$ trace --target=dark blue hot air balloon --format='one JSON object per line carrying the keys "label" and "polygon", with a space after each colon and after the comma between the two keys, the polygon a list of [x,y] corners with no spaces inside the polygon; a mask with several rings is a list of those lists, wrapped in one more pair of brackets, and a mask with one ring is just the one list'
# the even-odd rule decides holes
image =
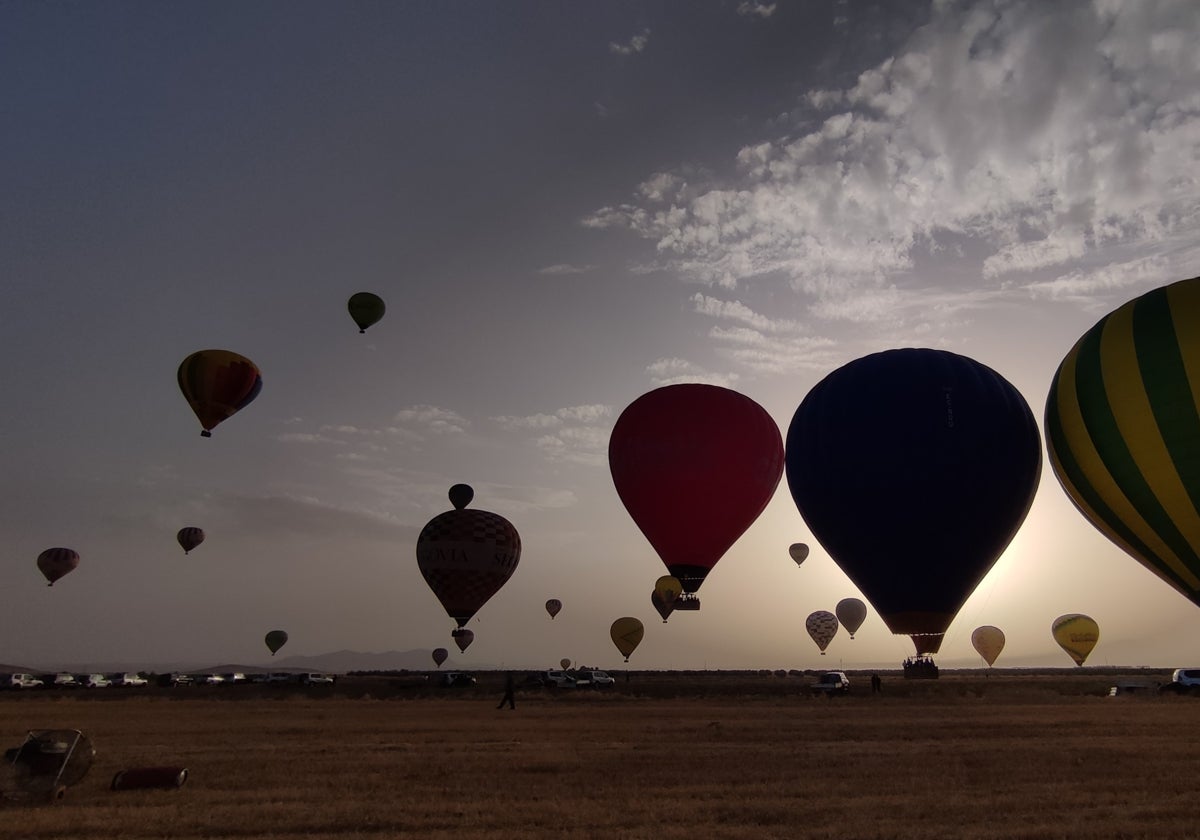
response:
{"label": "dark blue hot air balloon", "polygon": [[912,635],[918,654],[935,653],[955,615],[1014,536],[1032,504],[1041,471],[1041,440],[1034,416],[1022,395],[998,373],[975,360],[946,351],[910,348],[885,351],[855,360],[829,374],[803,399],[792,420],[786,440],[786,476],[794,501],[818,541],[864,594],[893,633]]}

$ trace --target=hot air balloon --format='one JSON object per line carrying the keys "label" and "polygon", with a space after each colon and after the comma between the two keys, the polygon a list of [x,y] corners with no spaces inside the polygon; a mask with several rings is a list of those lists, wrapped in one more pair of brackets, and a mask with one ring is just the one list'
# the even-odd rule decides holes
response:
{"label": "hot air balloon", "polygon": [[257,397],[262,387],[262,378],[258,367],[246,357],[227,350],[212,349],[195,352],[185,358],[178,368],[177,377],[180,390],[202,425],[201,436],[210,437],[213,428],[243,408]]}
{"label": "hot air balloon", "polygon": [[56,547],[43,550],[36,559],[37,566],[48,582],[48,586],[52,586],[58,580],[76,568],[80,561],[80,555],[75,551],[69,548]]}
{"label": "hot air balloon", "polygon": [[177,532],[177,541],[187,554],[203,542],[205,538],[205,534],[203,530],[197,527],[184,527]]}
{"label": "hot air balloon", "polygon": [[520,536],[510,522],[500,515],[483,510],[462,508],[445,512],[436,516],[428,522],[418,536],[416,551],[418,567],[429,586],[460,630],[512,575],[518,565],[521,549]]}
{"label": "hot air balloon", "polygon": [[663,602],[665,604],[673,607],[678,598],[683,594],[683,587],[679,579],[671,575],[663,575],[656,580],[655,587],[655,591]]}
{"label": "hot air balloon", "polygon": [[674,610],[673,604],[667,604],[657,590],[651,592],[651,601],[652,605],[662,618],[665,625],[669,616]]}
{"label": "hot air balloon", "polygon": [[474,639],[474,632],[466,628],[460,627],[454,629],[451,634],[453,639],[461,652],[465,652]]}
{"label": "hot air balloon", "polygon": [[288,633],[282,630],[272,630],[267,633],[264,640],[266,645],[271,652],[272,656],[288,641]]}
{"label": "hot air balloon", "polygon": [[613,482],[624,506],[684,591],[674,609],[699,607],[696,593],[713,567],[765,508],[781,478],[784,452],[778,428],[764,409],[748,397],[726,388],[700,384],[679,384],[655,389],[634,400],[619,416],[609,440],[609,463]]}
{"label": "hot air balloon", "polygon": [[992,666],[1002,651],[1005,643],[1005,635],[998,627],[988,625],[979,627],[972,632],[971,641],[974,648],[989,666]]}
{"label": "hot air balloon", "polygon": [[350,296],[347,305],[349,314],[359,328],[360,334],[365,333],[366,329],[381,320],[385,312],[385,305],[383,300],[377,295],[367,292],[358,292]]}
{"label": "hot air balloon", "polygon": [[448,497],[454,509],[459,510],[464,509],[473,500],[474,494],[474,490],[470,485],[460,483],[452,485],[448,492]]}
{"label": "hot air balloon", "polygon": [[835,614],[838,620],[846,629],[852,639],[867,617],[867,609],[864,602],[856,598],[848,598],[840,600],[835,607]]}
{"label": "hot air balloon", "polygon": [[552,620],[561,610],[562,602],[558,599],[548,599],[545,604],[545,608]]}
{"label": "hot air balloon", "polygon": [[642,641],[644,634],[644,627],[641,621],[634,617],[622,617],[613,622],[610,629],[610,635],[614,644],[627,662],[630,656]]}
{"label": "hot air balloon", "polygon": [[432,658],[436,667],[440,667],[448,658],[448,651],[444,648],[437,648],[432,651]]}
{"label": "hot air balloon", "polygon": [[571,662],[570,658],[564,658],[560,660],[560,665],[561,669],[565,671],[565,670],[569,669]]}
{"label": "hot air balloon", "polygon": [[1200,604],[1200,416],[1200,276],[1149,291],[1109,313],[1080,338],[1061,363],[1050,387],[1045,416],[1046,441],[1052,469],[1072,502],[1101,533],[1190,600]]}
{"label": "hot air balloon", "polygon": [[787,436],[787,478],[795,504],[817,539],[873,606],[893,633],[911,635],[919,655],[936,653],[952,619],[1015,534],[1032,504],[1040,473],[1041,441],[1033,414],[1019,392],[995,371],[969,358],[936,349],[897,349],[866,356],[835,370],[810,391],[796,411]]}
{"label": "hot air balloon", "polygon": [[1051,628],[1053,638],[1072,659],[1077,666],[1082,666],[1099,639],[1099,626],[1091,617],[1081,614],[1066,614],[1055,619]]}
{"label": "hot air balloon", "polygon": [[789,548],[789,555],[799,568],[808,557],[810,551],[809,546],[803,543],[794,543]]}
{"label": "hot air balloon", "polygon": [[807,631],[819,648],[821,655],[825,655],[826,648],[837,633],[839,625],[837,617],[829,611],[817,611],[809,614],[805,624]]}

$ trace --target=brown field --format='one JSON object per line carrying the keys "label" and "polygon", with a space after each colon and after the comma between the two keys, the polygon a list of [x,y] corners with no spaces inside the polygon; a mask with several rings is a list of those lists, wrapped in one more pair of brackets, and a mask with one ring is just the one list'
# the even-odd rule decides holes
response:
{"label": "brown field", "polygon": [[[1200,699],[1151,693],[1107,698],[1106,687],[1122,680],[1112,674],[1012,675],[973,673],[917,684],[887,673],[882,697],[865,693],[866,676],[852,674],[857,694],[835,699],[808,696],[806,677],[637,674],[608,691],[519,692],[516,711],[496,710],[503,676],[487,675],[474,690],[436,690],[405,678],[344,679],[333,691],[247,687],[9,693],[0,696],[0,747],[16,746],[29,728],[77,727],[91,736],[98,753],[91,773],[55,804],[6,803],[0,812],[5,837],[274,838],[284,837],[567,838],[1115,838],[1197,836],[1200,810]],[[186,765],[191,775],[184,788],[168,791],[109,791],[116,770],[145,765]]]}

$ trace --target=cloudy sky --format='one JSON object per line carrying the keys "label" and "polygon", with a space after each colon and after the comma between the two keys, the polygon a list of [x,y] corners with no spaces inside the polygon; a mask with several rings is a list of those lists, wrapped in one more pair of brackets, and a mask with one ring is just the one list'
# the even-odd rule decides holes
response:
{"label": "cloudy sky", "polygon": [[[450,622],[416,569],[414,540],[457,481],[475,486],[475,506],[505,515],[523,535],[518,572],[471,623],[477,642],[457,663],[544,667],[563,659],[617,667],[607,627],[619,615],[641,616],[648,632],[632,663],[645,668],[894,667],[912,648],[872,615],[853,641],[841,633],[822,658],[804,631],[805,616],[858,593],[821,547],[798,569],[786,546],[812,539],[785,487],[707,579],[702,610],[659,623],[647,596],[663,567],[619,502],[607,469],[607,438],[622,408],[652,387],[688,380],[728,385],[761,403],[785,432],[799,401],[827,373],[864,354],[901,346],[939,347],[976,358],[1010,379],[1040,418],[1054,367],[1081,334],[1111,308],[1151,288],[1200,273],[1200,6],[1193,2],[950,3],[758,2],[67,3],[28,1],[0,5],[0,376],[5,408],[0,417],[0,661],[34,666],[91,660],[265,662],[264,632],[289,630],[288,654],[449,647]],[[1194,665],[1200,611],[1104,539],[1073,509],[1048,467],[1026,524],[950,628],[939,662],[978,665],[968,637],[975,626],[994,623],[1009,637],[999,665],[1069,665],[1048,634],[1059,613],[1088,612],[1102,627],[1090,664]],[[206,441],[176,386],[175,369],[188,353],[212,346],[244,353],[263,369],[262,395]],[[373,290],[388,302],[385,320],[360,336],[344,309],[348,295]],[[80,568],[48,589],[33,561],[56,544],[80,551]],[[209,539],[186,558],[174,540],[182,525],[202,526]],[[552,623],[541,607],[552,596],[565,604]]]}

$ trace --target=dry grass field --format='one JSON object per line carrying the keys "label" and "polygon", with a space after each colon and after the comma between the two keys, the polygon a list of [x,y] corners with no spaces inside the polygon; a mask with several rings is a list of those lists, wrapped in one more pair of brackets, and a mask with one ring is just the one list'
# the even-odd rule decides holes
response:
{"label": "dry grass field", "polygon": [[[0,836],[28,838],[107,837],[166,838],[657,838],[1129,838],[1197,835],[1200,830],[1200,698],[1156,695],[1102,696],[1112,677],[946,677],[934,683],[908,683],[886,676],[882,697],[862,692],[866,678],[856,678],[857,694],[843,698],[810,697],[804,679],[637,676],[609,691],[519,692],[516,711],[496,709],[503,677],[491,674],[475,689],[438,691],[382,679],[342,682],[334,691],[184,688],[143,692],[8,693],[0,697],[0,746],[16,746],[29,728],[77,727],[92,737],[98,753],[91,773],[56,804],[7,803],[0,807]],[[182,765],[192,773],[184,788],[168,791],[110,791],[114,772],[138,765]]]}

